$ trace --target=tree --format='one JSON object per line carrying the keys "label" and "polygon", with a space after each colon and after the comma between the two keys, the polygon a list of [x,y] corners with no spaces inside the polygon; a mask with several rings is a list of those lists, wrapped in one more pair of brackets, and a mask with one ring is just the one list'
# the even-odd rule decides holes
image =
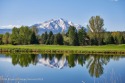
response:
{"label": "tree", "polygon": [[87,35],[84,27],[82,27],[82,28],[78,30],[78,33],[79,45],[85,45],[85,39],[87,38],[86,34]]}
{"label": "tree", "polygon": [[64,42],[63,41],[64,45],[69,45],[69,37],[67,36],[63,36]]}
{"label": "tree", "polygon": [[48,36],[47,30],[43,35],[42,33],[42,40],[43,44],[45,44],[47,40]]}
{"label": "tree", "polygon": [[31,39],[30,43],[33,44],[38,44],[38,37],[37,39],[38,33],[38,28],[34,26],[30,29],[32,30]]}
{"label": "tree", "polygon": [[112,32],[112,35],[114,39],[115,44],[123,44],[124,42],[124,38],[121,32]]}
{"label": "tree", "polygon": [[53,45],[54,43],[54,35],[52,35],[50,39],[50,45]]}
{"label": "tree", "polygon": [[[47,39],[46,44],[50,44],[54,41],[50,38],[53,36],[53,32],[51,31],[50,31]],[[51,39],[51,40],[50,41],[50,39]]]}
{"label": "tree", "polygon": [[96,17],[92,16],[89,21],[89,25],[87,25],[87,26],[89,30],[89,34],[90,38],[94,40],[96,44],[97,41],[97,45],[101,45],[102,43],[101,44],[103,37],[104,34],[102,33],[105,32],[104,27],[103,29],[104,24],[104,20],[99,16],[94,16]]}
{"label": "tree", "polygon": [[70,26],[68,31],[69,43],[71,45],[78,45],[78,36],[77,38],[78,34],[77,36],[77,31],[75,27],[74,26]]}
{"label": "tree", "polygon": [[123,44],[125,44],[125,31],[122,32],[123,39],[123,41],[124,39]]}
{"label": "tree", "polygon": [[15,45],[20,44],[19,38],[20,40],[19,33],[20,29],[19,29],[15,27],[12,29],[11,40],[12,44]]}
{"label": "tree", "polygon": [[28,26],[21,26],[20,28],[19,35],[20,39],[20,43],[24,45],[30,44],[31,40],[31,35],[32,33],[31,28],[30,30]]}
{"label": "tree", "polygon": [[58,45],[63,45],[63,38],[62,34],[59,33],[55,35],[54,40],[54,44],[56,45],[60,44]]}
{"label": "tree", "polygon": [[0,45],[4,43],[2,41],[3,35],[4,34],[0,34]]}
{"label": "tree", "polygon": [[110,32],[105,32],[104,35],[104,39],[103,40],[104,44],[114,44],[114,39]]}
{"label": "tree", "polygon": [[33,33],[32,31],[31,38],[30,44],[38,44],[38,40],[34,31]]}
{"label": "tree", "polygon": [[46,34],[43,33],[40,38],[41,42],[41,44],[44,44],[44,35]]}
{"label": "tree", "polygon": [[58,44],[57,40],[57,36],[55,34],[54,37],[54,45],[57,45]]}
{"label": "tree", "polygon": [[34,26],[30,29],[32,29],[32,33],[33,31],[37,37],[38,34],[38,30],[39,31],[37,27],[35,26]]}
{"label": "tree", "polygon": [[77,30],[75,33],[75,41],[74,39],[75,43],[74,45],[77,46],[79,45],[79,40]]}
{"label": "tree", "polygon": [[10,35],[7,31],[3,36],[2,41],[4,44],[8,44],[11,43],[10,36]]}

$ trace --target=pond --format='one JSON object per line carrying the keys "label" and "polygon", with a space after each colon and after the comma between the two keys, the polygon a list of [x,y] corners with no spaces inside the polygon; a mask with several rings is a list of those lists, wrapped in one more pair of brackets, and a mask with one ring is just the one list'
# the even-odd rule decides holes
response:
{"label": "pond", "polygon": [[123,55],[94,55],[76,54],[22,54],[18,53],[20,54],[0,54],[0,83],[124,83],[125,81],[124,76],[125,78],[125,56]]}

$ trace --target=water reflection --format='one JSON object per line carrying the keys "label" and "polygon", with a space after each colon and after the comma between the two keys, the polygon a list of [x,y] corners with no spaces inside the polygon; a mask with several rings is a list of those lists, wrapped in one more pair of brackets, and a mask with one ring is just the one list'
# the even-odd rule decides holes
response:
{"label": "water reflection", "polygon": [[72,68],[76,66],[77,65],[86,66],[86,67],[88,70],[89,74],[93,77],[99,78],[104,72],[104,65],[106,65],[110,62],[111,58],[113,60],[119,60],[121,58],[125,58],[125,56],[121,55],[84,55],[74,54],[76,55],[72,54],[11,54],[7,55],[6,53],[5,57],[2,56],[0,56],[0,60],[4,60],[4,57],[6,59],[5,60],[10,61],[12,58],[12,61],[11,61],[13,65],[17,65],[17,64],[21,66],[22,67],[28,67],[30,64],[35,65],[42,65],[52,68],[57,68],[62,69],[66,67]]}
{"label": "water reflection", "polygon": [[7,57],[11,57],[12,61],[12,64],[15,65],[19,64],[21,67],[26,67],[30,65],[31,64],[36,65],[38,57],[37,59],[37,56],[39,55],[29,54],[12,54],[8,55],[4,55]]}

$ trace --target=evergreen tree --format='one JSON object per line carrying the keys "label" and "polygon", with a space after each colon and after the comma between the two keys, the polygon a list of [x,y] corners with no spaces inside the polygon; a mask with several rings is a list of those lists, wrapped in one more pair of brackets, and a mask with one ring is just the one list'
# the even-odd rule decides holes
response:
{"label": "evergreen tree", "polygon": [[32,31],[31,38],[30,44],[38,44],[38,40],[34,31],[33,33]]}
{"label": "evergreen tree", "polygon": [[63,38],[62,34],[59,33],[55,35],[54,40],[54,44],[57,45],[63,45]]}
{"label": "evergreen tree", "polygon": [[30,43],[33,44],[38,44],[38,37],[37,39],[38,33],[38,28],[34,26],[30,29],[32,29],[31,39]]}
{"label": "evergreen tree", "polygon": [[74,39],[75,43],[74,45],[77,46],[79,45],[79,41],[78,34],[79,33],[75,32],[75,41]]}
{"label": "evergreen tree", "polygon": [[40,41],[41,39],[41,44],[44,44],[44,38],[45,34],[43,33],[41,36]]}
{"label": "evergreen tree", "polygon": [[74,26],[70,26],[68,31],[69,43],[71,45],[78,45],[78,41],[77,32],[76,28]]}
{"label": "evergreen tree", "polygon": [[50,40],[53,35],[53,33],[54,32],[50,31],[47,39],[46,44],[51,44],[51,42],[54,42]]}
{"label": "evergreen tree", "polygon": [[78,30],[78,33],[79,45],[85,45],[85,38],[87,38],[85,29],[84,28],[83,26],[82,28]]}
{"label": "evergreen tree", "polygon": [[54,35],[52,35],[50,39],[50,45],[53,45],[54,43]]}
{"label": "evergreen tree", "polygon": [[43,44],[46,44],[48,36],[47,30],[43,35],[43,40],[42,38]]}
{"label": "evergreen tree", "polygon": [[57,42],[57,35],[54,35],[54,45],[55,45],[59,44]]}

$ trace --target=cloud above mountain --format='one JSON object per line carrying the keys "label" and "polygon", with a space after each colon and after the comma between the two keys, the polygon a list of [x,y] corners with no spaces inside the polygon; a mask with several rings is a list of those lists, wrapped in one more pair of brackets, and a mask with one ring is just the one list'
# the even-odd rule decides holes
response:
{"label": "cloud above mountain", "polygon": [[1,26],[0,29],[12,29],[14,27],[20,27],[20,25],[3,25],[5,26]]}

